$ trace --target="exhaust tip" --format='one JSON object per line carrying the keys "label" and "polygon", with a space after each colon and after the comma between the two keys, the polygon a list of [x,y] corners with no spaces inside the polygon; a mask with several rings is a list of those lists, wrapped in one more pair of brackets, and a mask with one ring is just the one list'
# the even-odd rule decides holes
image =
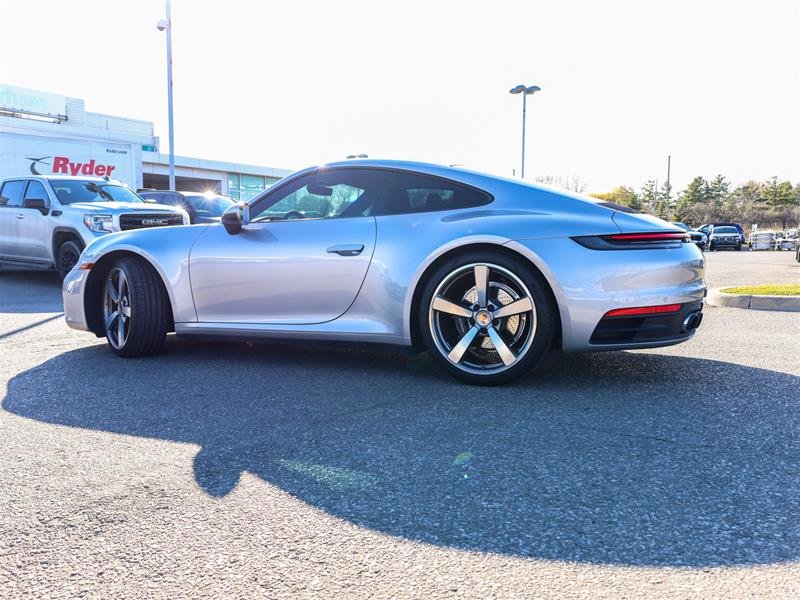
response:
{"label": "exhaust tip", "polygon": [[699,326],[701,322],[703,317],[702,312],[698,311],[688,314],[682,323],[681,332],[686,333],[696,330]]}

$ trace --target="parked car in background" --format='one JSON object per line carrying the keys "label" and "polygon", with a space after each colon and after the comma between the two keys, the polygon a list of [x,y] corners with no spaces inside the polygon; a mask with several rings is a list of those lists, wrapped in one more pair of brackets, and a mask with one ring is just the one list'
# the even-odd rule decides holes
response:
{"label": "parked car in background", "polygon": [[784,250],[795,251],[800,244],[800,236],[797,227],[783,232],[776,241],[775,250]]}
{"label": "parked car in background", "polygon": [[167,205],[178,206],[188,213],[191,224],[202,223],[211,223],[220,222],[223,212],[236,203],[229,198],[213,192],[197,192],[189,191],[177,192],[145,189],[139,191],[139,195],[147,201]]}
{"label": "parked car in background", "polygon": [[707,243],[707,235],[702,232],[693,230],[687,225],[681,222],[672,222],[672,224],[677,226],[683,229],[688,232],[691,238],[691,241],[697,245],[701,250],[705,250]]}
{"label": "parked car in background", "polygon": [[350,160],[296,172],[248,202],[232,206],[215,225],[176,228],[168,237],[153,231],[126,232],[92,244],[66,278],[63,288],[66,323],[106,338],[113,353],[129,358],[159,352],[169,331],[184,335],[272,338],[381,343],[424,349],[451,375],[472,384],[500,384],[523,376],[554,346],[568,353],[668,346],[691,339],[700,323],[705,292],[703,256],[684,230],[652,216],[625,212],[608,202],[458,168],[402,161]]}
{"label": "parked car in background", "polygon": [[737,251],[741,250],[742,243],[739,235],[739,231],[733,226],[715,226],[710,229],[710,233],[708,239],[708,246],[709,250],[713,251],[725,248],[733,249]]}
{"label": "parked car in background", "polygon": [[55,269],[62,278],[73,268],[84,248],[95,239],[108,233],[143,228],[189,224],[189,215],[178,207],[147,203],[123,183],[106,178],[51,175],[8,178],[0,182],[0,265],[47,270]]}
{"label": "parked car in background", "polygon": [[723,226],[736,228],[739,236],[740,244],[741,245],[745,244],[746,238],[743,227],[742,228],[741,224],[730,222],[718,222],[714,223],[710,223],[704,224],[697,228],[697,231],[704,233],[708,236],[710,236],[710,230],[713,228]]}

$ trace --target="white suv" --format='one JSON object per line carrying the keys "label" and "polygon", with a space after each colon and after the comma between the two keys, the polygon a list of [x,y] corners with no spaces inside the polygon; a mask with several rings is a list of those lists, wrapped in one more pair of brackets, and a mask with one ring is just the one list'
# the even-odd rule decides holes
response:
{"label": "white suv", "polygon": [[24,267],[38,269],[55,269],[63,279],[76,263],[84,247],[99,236],[109,233],[138,228],[189,224],[189,215],[178,207],[147,203],[123,183],[99,177],[73,177],[52,175],[8,178],[0,182],[0,266]]}

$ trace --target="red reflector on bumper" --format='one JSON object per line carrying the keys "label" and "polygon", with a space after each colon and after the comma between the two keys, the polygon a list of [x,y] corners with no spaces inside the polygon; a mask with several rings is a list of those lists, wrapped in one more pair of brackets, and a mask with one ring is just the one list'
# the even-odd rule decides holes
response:
{"label": "red reflector on bumper", "polygon": [[682,304],[667,304],[669,305],[664,305],[616,309],[608,312],[604,316],[603,318],[625,316],[637,316],[658,314],[678,312],[681,308]]}

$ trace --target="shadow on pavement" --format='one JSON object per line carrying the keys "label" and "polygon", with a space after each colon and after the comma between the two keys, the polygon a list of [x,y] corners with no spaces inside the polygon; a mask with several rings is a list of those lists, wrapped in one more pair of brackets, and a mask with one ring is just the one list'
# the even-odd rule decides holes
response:
{"label": "shadow on pavement", "polygon": [[63,312],[63,301],[59,276],[53,271],[21,270],[17,271],[5,269],[0,265],[0,313],[26,313]]}
{"label": "shadow on pavement", "polygon": [[191,475],[206,493],[220,498],[232,491],[244,470],[339,518],[388,534],[446,547],[546,559],[632,565],[709,566],[783,562],[800,559],[800,419],[796,400],[800,377],[715,361],[642,353],[552,356],[535,376],[503,388],[475,388],[454,383],[424,359],[369,352],[286,346],[172,341],[165,355],[153,359],[121,360],[99,345],[65,353],[11,379],[3,406],[9,412],[49,423],[199,444]]}

